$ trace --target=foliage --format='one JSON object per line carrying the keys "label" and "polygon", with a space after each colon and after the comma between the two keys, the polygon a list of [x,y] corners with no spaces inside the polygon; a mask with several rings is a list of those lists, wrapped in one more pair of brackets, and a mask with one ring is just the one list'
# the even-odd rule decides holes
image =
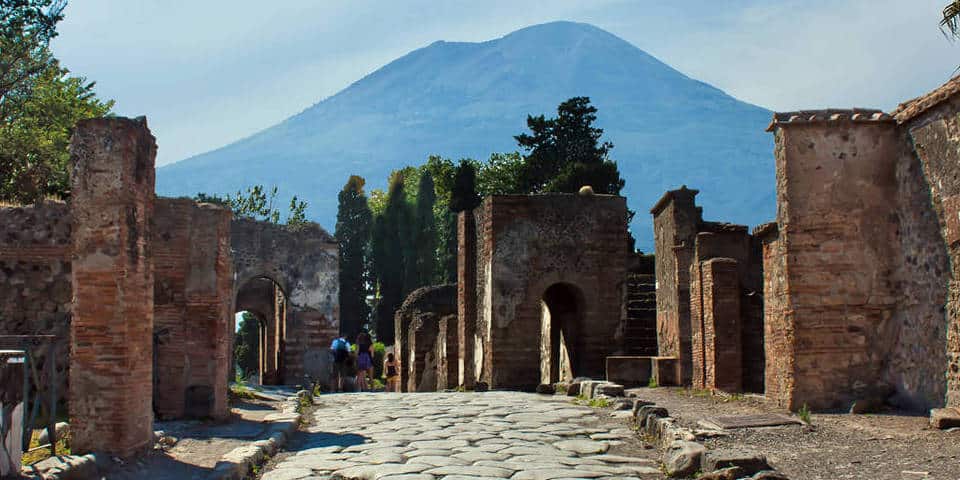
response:
{"label": "foliage", "polygon": [[415,273],[417,286],[431,285],[436,277],[436,265],[437,223],[434,213],[434,208],[436,201],[435,185],[432,176],[429,171],[423,171],[420,176],[413,224],[415,228],[413,234],[415,254],[414,264],[411,266]]}
{"label": "foliage", "polygon": [[364,190],[365,180],[358,176],[351,176],[337,197],[339,202],[335,235],[339,244],[339,279],[340,283],[339,294],[341,318],[341,333],[348,338],[354,338],[370,317],[370,308],[367,301],[369,278],[368,263],[366,259],[373,219]]}
{"label": "foliage", "polygon": [[474,209],[480,202],[480,198],[477,192],[476,183],[476,167],[473,162],[462,159],[456,169],[449,207],[451,211],[458,212]]}
{"label": "foliage", "polygon": [[259,334],[260,336],[259,320],[252,314],[248,312],[243,312],[238,331],[236,333],[234,352],[234,356],[237,366],[238,372],[238,376],[243,379],[247,378],[259,372]]}
{"label": "foliage", "polygon": [[63,17],[63,10],[67,4],[64,0],[0,0],[0,123],[6,123],[6,119],[10,112],[17,110],[16,102],[10,103],[12,99],[30,97],[36,79],[50,68],[54,60],[48,49],[49,41],[57,35],[56,25]]}
{"label": "foliage", "polygon": [[[260,184],[249,187],[244,191],[239,189],[235,195],[220,196],[215,194],[197,193],[193,199],[199,202],[211,203],[230,208],[235,216],[280,224],[280,211],[274,207],[278,194],[278,187],[274,186],[269,191]],[[297,230],[309,223],[306,217],[307,202],[300,200],[295,194],[290,201],[289,212],[285,223],[290,229]]]}
{"label": "foliage", "polygon": [[524,158],[517,152],[511,153],[493,153],[486,163],[480,166],[477,177],[477,192],[482,196],[526,193],[521,183],[521,178],[524,171]]}
{"label": "foliage", "polygon": [[256,395],[252,389],[244,383],[232,383],[229,388],[229,396],[233,399],[245,399],[252,400],[257,398]]}
{"label": "foliage", "polygon": [[375,378],[370,379],[370,386],[372,391],[382,391],[385,389],[385,385],[383,381],[382,381],[377,377],[373,377]]}
{"label": "foliage", "polygon": [[811,411],[805,402],[797,412],[797,416],[798,416],[800,420],[806,424],[811,424]]}
{"label": "foliage", "polygon": [[945,34],[949,32],[949,35],[955,38],[960,37],[960,0],[955,0],[946,5],[942,12],[942,18],[940,22],[940,28]]}
{"label": "foliage", "polygon": [[[67,70],[54,60],[50,60],[46,69],[31,79],[30,88],[11,91],[3,98],[3,112],[0,118],[0,200],[18,203],[30,203],[46,197],[66,198],[69,190],[69,145],[74,126],[78,120],[106,116],[114,105],[113,101],[102,101],[94,95],[95,84],[82,77],[70,77]],[[0,64],[5,60],[5,53],[0,53]]]}
{"label": "foliage", "polygon": [[386,204],[382,213],[375,218],[371,243],[372,263],[377,286],[377,298],[375,330],[378,337],[387,344],[392,344],[394,337],[394,313],[403,301],[405,294],[405,243],[409,243],[402,236],[409,224],[409,213],[402,175],[393,175],[389,187]]}
{"label": "foliage", "polygon": [[560,104],[557,109],[558,117],[548,119],[543,116],[528,116],[527,123],[530,133],[523,133],[515,137],[520,147],[527,152],[520,170],[520,190],[526,193],[555,192],[576,193],[582,185],[591,185],[597,194],[619,194],[625,183],[620,176],[615,163],[607,158],[613,144],[607,141],[599,142],[604,130],[594,127],[597,109],[591,105],[589,97],[574,97]]}
{"label": "foliage", "polygon": [[377,341],[372,344],[373,355],[372,359],[374,370],[373,378],[379,378],[383,377],[383,364],[385,356],[386,345],[383,342]]}
{"label": "foliage", "polygon": [[607,408],[610,404],[609,400],[605,397],[595,397],[597,398],[590,399],[588,403],[589,406],[595,408]]}
{"label": "foliage", "polygon": [[656,388],[659,386],[657,381],[656,378],[655,378],[651,376],[648,382],[648,388]]}
{"label": "foliage", "polygon": [[436,236],[436,252],[434,284],[452,283],[456,281],[457,261],[457,245],[456,216],[449,208],[456,172],[456,167],[452,161],[438,156],[430,156],[426,164],[421,168],[431,176],[434,182],[435,195],[436,199],[433,208]]}

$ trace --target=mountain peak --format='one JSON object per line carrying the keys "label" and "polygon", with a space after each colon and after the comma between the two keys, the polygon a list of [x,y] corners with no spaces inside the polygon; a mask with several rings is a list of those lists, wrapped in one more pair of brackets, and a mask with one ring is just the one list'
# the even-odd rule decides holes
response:
{"label": "mountain peak", "polygon": [[[597,123],[616,146],[612,153],[627,184],[624,192],[632,209],[643,212],[663,191],[685,183],[700,187],[709,215],[749,224],[765,222],[774,213],[771,140],[763,131],[771,112],[736,100],[706,83],[693,80],[613,34],[589,24],[559,21],[527,27],[482,43],[437,41],[391,62],[339,92],[279,124],[223,148],[164,167],[158,170],[158,191],[164,194],[226,193],[254,184],[277,185],[286,199],[293,195],[308,200],[310,217],[331,228],[336,215],[337,193],[350,174],[364,175],[372,189],[384,186],[390,171],[408,165],[420,165],[432,154],[454,159],[467,158],[484,159],[493,153],[517,150],[513,136],[524,131],[527,114],[553,114],[558,104],[573,96],[588,96],[599,110]],[[631,224],[641,250],[653,249],[649,217],[638,215]]]}

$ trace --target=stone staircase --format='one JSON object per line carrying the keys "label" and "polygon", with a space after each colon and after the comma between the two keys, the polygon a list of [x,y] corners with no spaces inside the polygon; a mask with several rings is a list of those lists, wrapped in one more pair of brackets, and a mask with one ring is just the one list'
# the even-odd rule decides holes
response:
{"label": "stone staircase", "polygon": [[630,356],[657,356],[657,351],[655,275],[651,273],[638,273],[630,272],[627,279],[627,318],[624,330],[624,354]]}

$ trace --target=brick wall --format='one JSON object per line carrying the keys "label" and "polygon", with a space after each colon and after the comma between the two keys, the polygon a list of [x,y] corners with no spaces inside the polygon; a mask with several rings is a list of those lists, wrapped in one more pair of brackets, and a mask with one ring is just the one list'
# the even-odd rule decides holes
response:
{"label": "brick wall", "polygon": [[477,243],[475,218],[472,211],[463,211],[458,214],[457,222],[457,239],[458,243],[457,258],[457,301],[458,305],[457,326],[458,347],[457,352],[457,384],[462,385],[466,388],[473,388],[477,378],[477,371],[474,358],[477,315]]}
{"label": "brick wall", "polygon": [[658,356],[657,335],[656,286],[655,263],[653,255],[633,254],[631,258],[630,266],[628,270],[624,306],[625,311],[622,344],[622,351],[624,355],[633,356]]}
{"label": "brick wall", "polygon": [[529,196],[495,196],[486,198],[477,216],[478,236],[482,239],[478,247],[478,282],[479,288],[478,329],[484,332],[483,377],[492,388],[534,388],[541,378],[540,361],[542,298],[548,288],[557,284],[566,285],[581,298],[578,334],[569,338],[568,346],[574,359],[574,375],[601,377],[604,373],[604,358],[617,347],[613,341],[621,317],[622,287],[626,272],[627,245],[625,200],[621,197],[600,195],[586,196],[557,194]]}
{"label": "brick wall", "polygon": [[674,357],[680,359],[681,377],[684,384],[689,384],[692,376],[691,348],[689,273],[692,262],[695,237],[701,222],[701,211],[695,204],[695,197],[698,191],[684,188],[667,192],[650,211],[654,216],[654,233],[655,239],[657,324],[659,355]]}
{"label": "brick wall", "polygon": [[792,394],[775,400],[792,409],[807,403],[811,408],[846,408],[854,399],[867,397],[880,381],[897,295],[891,274],[897,265],[896,210],[890,199],[896,198],[897,190],[895,171],[897,154],[902,145],[894,123],[888,120],[854,122],[825,115],[806,122],[807,117],[780,113],[773,125],[776,138],[779,242],[785,245],[787,302],[783,316],[767,321],[785,323],[774,328],[792,335],[794,361]]}
{"label": "brick wall", "polygon": [[[66,400],[69,356],[69,332],[72,297],[70,250],[72,217],[66,204],[58,202],[46,202],[42,204],[18,207],[0,207],[0,335],[56,335],[60,340],[56,361],[61,382],[57,387],[62,401]],[[37,367],[41,371],[47,359],[46,345],[34,353],[39,363]]]}
{"label": "brick wall", "polygon": [[[189,199],[158,199],[155,205],[153,246],[154,260],[154,330],[156,334],[154,408],[163,419],[190,416],[222,418],[228,415],[226,384],[230,359],[230,338],[233,334],[232,295],[232,260],[229,243],[230,211],[213,205],[201,205]],[[187,404],[188,396],[198,401]]]}
{"label": "brick wall", "polygon": [[792,312],[789,308],[786,262],[787,258],[785,245],[781,242],[776,222],[757,227],[753,234],[762,242],[763,252],[764,285],[763,289],[765,370],[764,385],[765,398],[780,407],[789,408],[793,403],[795,356],[796,345],[793,324]]}
{"label": "brick wall", "polygon": [[151,253],[149,249],[154,198],[154,160],[157,147],[143,119],[110,118],[79,121],[71,143],[72,176],[73,257],[72,276],[74,297],[72,305],[70,391],[71,448],[76,454],[97,451],[124,456],[146,449],[153,442],[152,381],[153,288],[154,284]]}
{"label": "brick wall", "polygon": [[[448,284],[444,285],[422,287],[410,293],[395,314],[395,353],[403,366],[400,373],[400,383],[402,391],[420,391],[426,365],[424,361],[429,353],[432,358],[436,355],[435,348],[439,331],[439,323],[441,319],[455,316],[458,309],[457,301],[459,294],[458,285]],[[436,371],[432,375],[432,389],[436,389]],[[431,368],[436,369],[437,362],[434,358]],[[456,323],[456,319],[447,321]],[[454,334],[455,328],[449,334]]]}

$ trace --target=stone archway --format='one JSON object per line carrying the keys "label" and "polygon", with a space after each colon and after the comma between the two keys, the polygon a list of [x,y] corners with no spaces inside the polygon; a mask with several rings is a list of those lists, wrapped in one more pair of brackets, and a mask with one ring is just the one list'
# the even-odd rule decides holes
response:
{"label": "stone archway", "polygon": [[583,352],[584,308],[584,293],[577,287],[569,283],[555,283],[544,291],[541,301],[541,383],[553,383],[570,380],[585,373],[582,363],[584,358]]}
{"label": "stone archway", "polygon": [[[234,311],[239,312],[250,312],[258,321],[258,336],[255,346],[258,358],[258,375],[261,384],[266,385],[284,384],[287,322],[287,303],[286,296],[278,283],[270,277],[255,277],[245,282],[237,288]],[[230,364],[236,368],[236,359]],[[234,333],[234,346],[236,346],[236,333]]]}
{"label": "stone archway", "polygon": [[[317,225],[311,223],[295,229],[282,225],[236,217],[231,224],[231,247],[234,265],[234,298],[239,300],[240,289],[253,280],[263,278],[271,279],[285,299],[276,305],[284,310],[283,330],[283,351],[278,353],[282,358],[278,360],[278,367],[282,366],[277,382],[292,384],[299,383],[305,374],[304,361],[306,352],[327,348],[340,329],[339,312],[339,291],[338,244],[332,236]],[[243,310],[236,304],[234,311]]]}

